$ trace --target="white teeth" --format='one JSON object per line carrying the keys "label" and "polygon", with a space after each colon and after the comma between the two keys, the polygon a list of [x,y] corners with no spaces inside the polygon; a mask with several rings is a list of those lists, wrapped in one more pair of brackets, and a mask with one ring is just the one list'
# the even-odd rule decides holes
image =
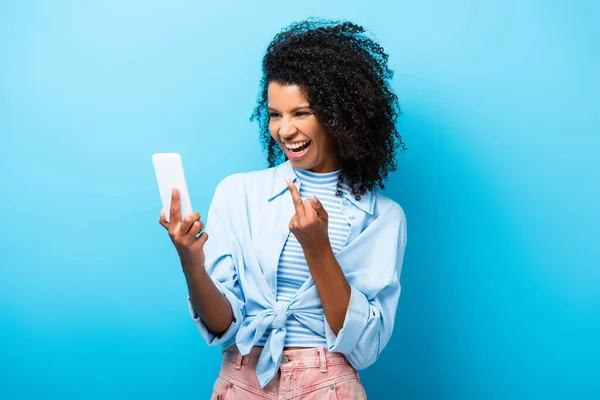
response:
{"label": "white teeth", "polygon": [[292,143],[285,143],[286,147],[290,149],[295,149],[300,147],[304,145],[310,141],[302,141],[304,142]]}

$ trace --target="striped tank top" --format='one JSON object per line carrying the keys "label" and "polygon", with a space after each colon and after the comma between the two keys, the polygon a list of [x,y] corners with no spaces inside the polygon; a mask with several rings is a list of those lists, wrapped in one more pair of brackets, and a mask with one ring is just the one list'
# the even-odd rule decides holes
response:
{"label": "striped tank top", "polygon": [[[320,200],[328,214],[328,229],[329,237],[334,254],[338,253],[344,246],[351,226],[345,219],[340,209],[342,198],[335,195],[337,188],[337,184],[341,170],[327,173],[316,173],[308,170],[294,169],[301,183],[299,192],[302,199],[308,199],[314,194]],[[277,292],[276,297],[277,301],[290,301],[296,292],[305,282],[309,278],[310,274],[302,248],[294,235],[290,233],[280,256],[277,273]],[[326,345],[326,339],[310,330],[295,319],[294,315],[290,315],[286,323],[287,332],[284,347],[320,347]],[[267,330],[257,344],[259,346],[264,346],[271,330]],[[344,193],[348,192],[348,187],[344,181],[341,186]]]}

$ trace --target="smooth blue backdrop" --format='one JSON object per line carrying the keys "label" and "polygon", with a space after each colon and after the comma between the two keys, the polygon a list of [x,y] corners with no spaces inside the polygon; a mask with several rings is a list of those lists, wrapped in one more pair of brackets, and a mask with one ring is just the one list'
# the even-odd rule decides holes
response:
{"label": "smooth blue backdrop", "polygon": [[349,19],[369,27],[387,50],[403,112],[399,125],[409,150],[399,156],[399,170],[390,176],[386,192],[403,206],[408,220],[408,243],[402,279],[403,288],[394,337],[377,364],[361,373],[370,398],[435,399],[600,399],[600,274],[599,233],[600,177],[598,117],[600,8],[597,2],[513,1],[314,1],[290,2],[26,1],[0,2],[0,169],[2,225],[0,236],[0,399],[208,398],[219,366],[219,349],[207,347],[194,328],[186,307],[186,289],[175,251],[158,220],[161,207],[151,162],[152,152],[181,152],[195,209],[205,215],[216,183],[229,174],[267,167],[254,124],[248,121],[258,92],[261,58],[272,36],[288,23],[313,15]]}

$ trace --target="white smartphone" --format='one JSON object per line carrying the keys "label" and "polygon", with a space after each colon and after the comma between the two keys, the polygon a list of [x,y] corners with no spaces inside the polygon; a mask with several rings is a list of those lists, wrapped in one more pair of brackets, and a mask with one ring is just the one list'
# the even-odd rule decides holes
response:
{"label": "white smartphone", "polygon": [[180,214],[181,220],[188,215],[192,213],[192,206],[185,178],[180,154],[176,153],[155,153],[152,157],[154,167],[163,208],[167,220],[169,223],[172,192],[172,188],[177,188],[180,194]]}

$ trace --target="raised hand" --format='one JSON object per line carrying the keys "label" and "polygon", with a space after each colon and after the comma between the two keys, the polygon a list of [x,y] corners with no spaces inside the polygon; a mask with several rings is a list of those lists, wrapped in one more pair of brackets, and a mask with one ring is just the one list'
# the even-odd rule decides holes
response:
{"label": "raised hand", "polygon": [[289,226],[290,231],[293,233],[304,250],[318,250],[330,246],[328,234],[328,215],[322,204],[314,194],[311,198],[303,201],[295,185],[288,179],[286,181],[291,194],[296,212],[290,221]]}

